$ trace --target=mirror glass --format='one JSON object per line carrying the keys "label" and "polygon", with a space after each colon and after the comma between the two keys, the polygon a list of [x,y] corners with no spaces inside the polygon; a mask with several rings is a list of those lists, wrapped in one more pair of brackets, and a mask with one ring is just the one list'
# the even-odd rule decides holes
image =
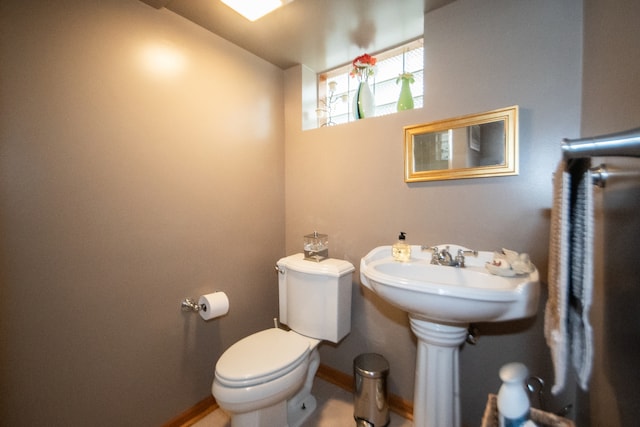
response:
{"label": "mirror glass", "polygon": [[408,126],[404,128],[405,174],[405,181],[410,182],[514,175],[518,174],[518,106],[512,106],[507,108],[424,124]]}

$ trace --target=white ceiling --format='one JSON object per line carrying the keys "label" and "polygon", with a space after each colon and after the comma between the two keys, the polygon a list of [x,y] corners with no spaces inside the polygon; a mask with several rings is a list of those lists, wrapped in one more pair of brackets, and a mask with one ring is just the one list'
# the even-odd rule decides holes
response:
{"label": "white ceiling", "polygon": [[302,63],[317,72],[323,71],[347,63],[362,53],[374,53],[419,37],[423,34],[423,14],[455,0],[296,0],[254,22],[250,22],[230,9],[219,0],[140,0],[156,8],[164,7],[283,69]]}

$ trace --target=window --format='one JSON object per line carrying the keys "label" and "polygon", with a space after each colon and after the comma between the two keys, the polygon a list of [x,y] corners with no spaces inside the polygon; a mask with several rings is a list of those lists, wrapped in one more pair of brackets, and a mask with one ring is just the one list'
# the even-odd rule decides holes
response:
{"label": "window", "polygon": [[[415,82],[410,86],[414,101],[414,108],[421,108],[423,104],[423,70],[424,66],[423,39],[421,38],[390,50],[372,55],[377,58],[375,75],[369,79],[370,88],[374,95],[376,108],[375,116],[380,116],[395,113],[401,85],[396,83],[397,77],[404,72],[413,74]],[[338,68],[318,74],[318,127],[347,123],[355,120],[353,116],[353,99],[358,83],[357,79],[349,76],[352,67],[351,63]]]}

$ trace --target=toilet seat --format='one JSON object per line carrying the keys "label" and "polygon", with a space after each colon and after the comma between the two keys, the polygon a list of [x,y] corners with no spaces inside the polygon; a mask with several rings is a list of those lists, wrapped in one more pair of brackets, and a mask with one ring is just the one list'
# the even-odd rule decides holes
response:
{"label": "toilet seat", "polygon": [[247,387],[267,382],[284,375],[296,368],[308,355],[310,351],[310,340],[293,332],[288,332],[278,328],[272,328],[250,335],[237,342],[224,352],[216,364],[215,377],[220,384],[230,387]]}

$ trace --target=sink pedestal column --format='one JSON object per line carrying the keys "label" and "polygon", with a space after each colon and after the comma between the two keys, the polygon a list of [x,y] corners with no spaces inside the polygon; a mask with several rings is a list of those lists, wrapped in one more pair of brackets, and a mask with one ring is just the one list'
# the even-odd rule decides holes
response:
{"label": "sink pedestal column", "polygon": [[467,333],[467,325],[451,325],[439,324],[424,320],[417,315],[409,314],[411,328],[418,338],[414,398],[413,427],[460,427],[459,349],[466,339]]}

